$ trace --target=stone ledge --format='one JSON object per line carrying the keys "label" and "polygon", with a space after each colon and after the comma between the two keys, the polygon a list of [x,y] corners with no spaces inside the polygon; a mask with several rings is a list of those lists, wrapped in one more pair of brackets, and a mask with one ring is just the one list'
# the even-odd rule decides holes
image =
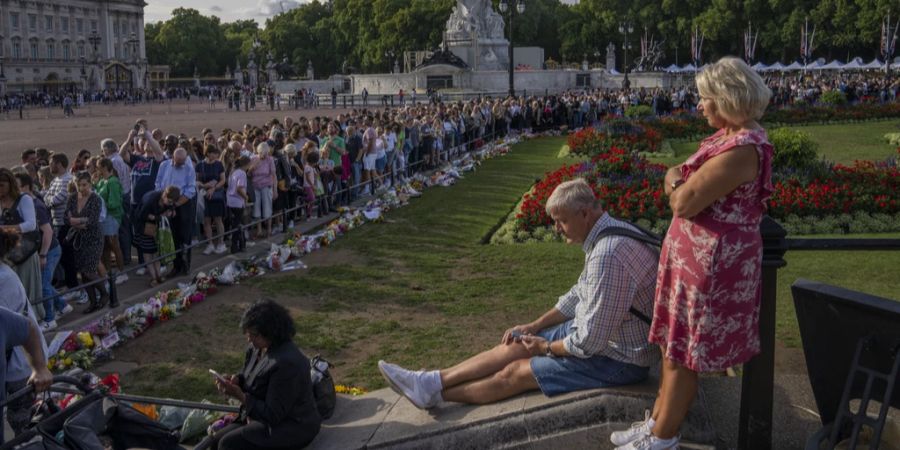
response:
{"label": "stone ledge", "polygon": [[[429,448],[482,449],[495,448],[526,449],[559,448],[560,443],[575,448],[613,448],[607,437],[611,431],[624,428],[643,417],[644,410],[651,408],[656,394],[657,378],[638,385],[576,392],[549,398],[538,392],[521,395],[494,404],[482,406],[444,403],[429,411],[420,410],[387,388],[357,397],[339,396],[336,415],[325,422],[319,435],[309,449],[418,449]],[[685,448],[701,448],[716,441],[702,392],[689,413],[682,430],[683,440],[703,445]]]}

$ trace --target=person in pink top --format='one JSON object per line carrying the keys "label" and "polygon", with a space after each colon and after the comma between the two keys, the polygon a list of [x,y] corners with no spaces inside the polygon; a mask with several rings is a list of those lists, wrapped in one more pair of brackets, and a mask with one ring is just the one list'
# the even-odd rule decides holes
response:
{"label": "person in pink top", "polygon": [[256,148],[257,154],[252,157],[249,172],[251,179],[251,183],[254,194],[253,213],[253,219],[266,219],[266,233],[262,233],[262,223],[257,223],[257,238],[265,239],[271,235],[272,222],[271,221],[273,201],[277,198],[276,170],[271,146],[266,142],[261,142]]}
{"label": "person in pink top", "polygon": [[759,122],[771,98],[771,92],[762,79],[742,60],[727,56],[704,69],[697,77],[696,82],[700,96],[700,109],[710,125],[719,130],[700,144],[699,150],[684,163],[669,170],[665,178],[665,188],[674,216],[662,246],[655,297],[654,317],[649,335],[649,341],[660,345],[664,357],[659,392],[653,411],[647,413],[646,421],[635,423],[629,430],[612,433],[611,439],[618,449],[669,449],[678,447],[678,431],[697,392],[699,372],[718,372],[747,361],[760,351],[758,323],[761,295],[762,240],[759,229],[768,199],[774,191],[771,181],[772,146]]}

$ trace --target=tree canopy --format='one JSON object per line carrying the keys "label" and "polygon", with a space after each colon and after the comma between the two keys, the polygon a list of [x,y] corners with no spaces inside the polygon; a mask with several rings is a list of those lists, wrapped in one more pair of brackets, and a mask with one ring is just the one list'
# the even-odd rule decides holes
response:
{"label": "tree canopy", "polygon": [[[800,30],[806,20],[816,29],[814,57],[846,59],[848,55],[870,59],[879,55],[882,20],[894,6],[895,15],[900,16],[897,0],[582,0],[574,5],[563,4],[558,0],[527,0],[525,14],[515,14],[513,32],[514,45],[543,47],[547,58],[566,61],[603,58],[607,44],[615,44],[620,62],[623,37],[617,30],[623,21],[630,21],[635,32],[629,36],[632,57],[639,53],[640,37],[645,31],[659,39],[665,52],[663,64],[689,62],[691,34],[696,27],[704,34],[703,61],[710,61],[726,55],[743,56],[743,35],[749,24],[759,32],[756,59],[769,62],[800,59]],[[433,50],[440,45],[445,24],[456,2],[452,0],[313,0],[269,19],[262,28],[252,19],[223,24],[218,17],[202,15],[195,9],[177,8],[169,20],[145,25],[147,56],[151,64],[170,64],[174,76],[191,76],[195,70],[202,76],[219,75],[238,61],[245,66],[254,40],[260,39],[262,55],[271,53],[276,61],[288,60],[302,73],[308,62],[312,62],[318,74],[325,76],[340,72],[345,63],[361,72],[387,72],[392,66],[391,53],[399,60],[404,51]]]}

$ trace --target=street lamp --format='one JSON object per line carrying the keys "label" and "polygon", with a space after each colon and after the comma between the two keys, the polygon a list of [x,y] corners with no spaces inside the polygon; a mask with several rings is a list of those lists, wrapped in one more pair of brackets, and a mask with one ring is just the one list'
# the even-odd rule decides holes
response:
{"label": "street lamp", "polygon": [[389,71],[390,73],[394,73],[393,66],[392,64],[395,60],[396,55],[394,51],[390,50],[389,50],[384,53],[385,58],[388,60],[389,67]]}
{"label": "street lamp", "polygon": [[623,89],[630,89],[630,82],[628,76],[629,72],[628,63],[628,51],[630,47],[628,35],[633,32],[633,24],[629,21],[624,21],[619,24],[618,30],[623,36],[623,68],[624,72]]}
{"label": "street lamp", "polygon": [[4,94],[5,86],[6,79],[3,66],[4,58],[3,56],[0,56],[0,95]]}
{"label": "street lamp", "polygon": [[508,23],[509,35],[508,53],[509,65],[508,73],[509,77],[509,97],[515,97],[514,76],[515,65],[514,63],[513,30],[513,10],[515,9],[519,14],[523,14],[525,11],[525,0],[500,0],[499,7],[501,13],[506,14]]}
{"label": "street lamp", "polygon": [[256,61],[256,57],[257,53],[261,47],[261,43],[257,34],[252,44],[251,52],[248,59],[253,60],[255,67],[255,74],[256,86],[252,86],[258,93],[259,85],[259,66],[262,62],[262,58],[260,55],[259,62]]}
{"label": "street lamp", "polygon": [[99,45],[101,41],[101,38],[98,32],[95,30],[89,35],[88,40],[91,45],[92,45],[94,57],[94,63],[99,59],[98,51]]}

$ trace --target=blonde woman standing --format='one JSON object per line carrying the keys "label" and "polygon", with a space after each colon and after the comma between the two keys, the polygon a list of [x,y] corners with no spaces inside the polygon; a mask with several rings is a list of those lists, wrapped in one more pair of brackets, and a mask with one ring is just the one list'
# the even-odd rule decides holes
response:
{"label": "blonde woman standing", "polygon": [[699,373],[720,371],[746,362],[760,351],[758,323],[761,292],[762,241],[758,227],[766,210],[766,201],[774,190],[771,181],[771,163],[773,148],[759,122],[769,102],[771,92],[760,77],[743,60],[727,57],[713,64],[699,74],[696,81],[701,100],[700,109],[710,125],[719,130],[700,144],[700,149],[683,164],[670,169],[665,178],[665,188],[674,216],[662,247],[655,297],[654,317],[648,340],[661,346],[664,357],[658,398],[646,421],[635,423],[629,430],[613,433],[610,440],[622,450],[652,450],[677,448],[679,441],[678,431],[696,394]]}

